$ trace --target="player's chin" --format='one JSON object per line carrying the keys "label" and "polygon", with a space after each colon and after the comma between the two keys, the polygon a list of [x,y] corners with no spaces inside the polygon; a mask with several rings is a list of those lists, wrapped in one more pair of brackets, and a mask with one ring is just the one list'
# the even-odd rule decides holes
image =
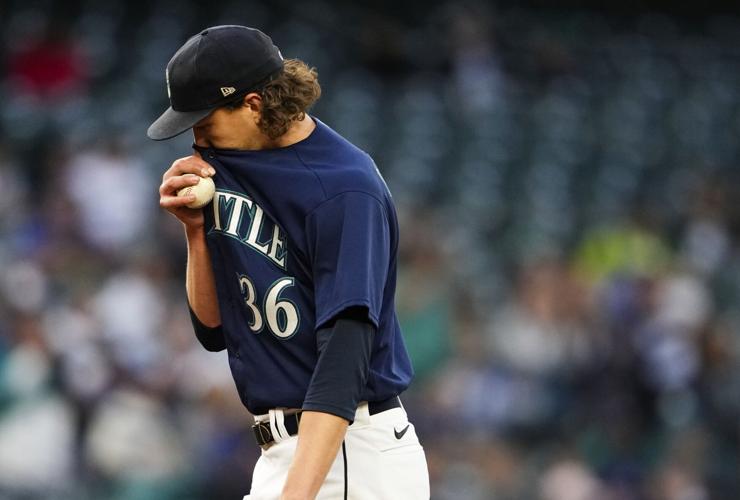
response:
{"label": "player's chin", "polygon": [[211,135],[210,131],[211,127],[210,125],[204,125],[202,126],[195,126],[192,130],[195,144],[202,147],[214,147],[211,139]]}

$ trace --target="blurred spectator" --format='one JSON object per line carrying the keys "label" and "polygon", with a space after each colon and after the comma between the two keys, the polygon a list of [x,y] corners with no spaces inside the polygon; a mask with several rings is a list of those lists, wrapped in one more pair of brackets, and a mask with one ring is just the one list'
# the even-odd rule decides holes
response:
{"label": "blurred spectator", "polygon": [[413,213],[401,217],[403,221],[400,256],[397,290],[397,314],[404,333],[404,339],[413,363],[416,383],[424,383],[427,376],[435,371],[448,355],[452,308],[454,304],[454,291],[448,270],[450,266],[446,255],[434,232],[434,219],[431,214]]}
{"label": "blurred spectator", "polygon": [[670,252],[660,235],[655,233],[641,214],[636,214],[632,218],[617,224],[587,231],[576,253],[576,268],[583,277],[593,283],[599,283],[618,274],[629,276],[651,276],[660,272],[669,264]]}
{"label": "blurred spectator", "polygon": [[700,480],[696,477],[694,472],[677,466],[668,466],[660,471],[657,480],[655,495],[656,500],[707,500],[710,498],[707,490]]}
{"label": "blurred spectator", "polygon": [[151,223],[154,213],[154,204],[157,185],[153,182],[153,177],[139,158],[132,156],[116,138],[110,138],[98,149],[89,151],[83,150],[70,158],[64,175],[65,187],[70,197],[79,209],[83,235],[87,241],[103,250],[114,252],[124,252],[144,236]]}
{"label": "blurred spectator", "polygon": [[490,358],[499,365],[522,374],[540,377],[555,376],[563,372],[576,370],[591,360],[597,347],[594,333],[585,329],[588,320],[582,292],[564,264],[556,260],[545,260],[528,265],[522,270],[518,279],[512,303],[508,304],[493,312],[487,339]]}
{"label": "blurred spectator", "polygon": [[73,482],[75,461],[73,444],[74,436],[74,423],[71,405],[56,391],[53,362],[43,338],[41,326],[37,318],[17,314],[10,346],[0,365],[0,408],[4,409],[0,415],[0,495],[18,494],[44,497],[59,491],[66,491]]}
{"label": "blurred spectator", "polygon": [[110,276],[93,299],[92,304],[94,317],[100,326],[102,338],[116,362],[130,374],[135,377],[144,380],[157,375],[157,371],[167,356],[160,332],[165,322],[166,306],[153,278],[156,276],[145,272],[154,268],[153,262],[149,269],[133,266]]}
{"label": "blurred spectator", "polygon": [[449,5],[452,58],[453,80],[456,86],[457,96],[464,110],[470,113],[484,113],[491,110],[500,98],[504,80],[496,50],[495,41],[491,32],[494,18],[482,3],[470,5],[461,4]]}
{"label": "blurred spectator", "polygon": [[[0,140],[0,176],[3,180],[3,195],[0,199],[0,231],[4,234],[12,234],[22,222],[23,214],[29,209],[25,205],[29,188],[15,157],[11,151],[9,146]],[[3,239],[0,243],[0,248],[17,243]]]}
{"label": "blurred spectator", "polygon": [[187,484],[188,467],[185,459],[182,440],[161,400],[148,394],[130,389],[121,389],[110,392],[100,404],[91,422],[86,442],[86,453],[93,471],[113,480],[114,488],[105,496],[109,498],[142,498],[142,492],[145,498],[175,498]]}
{"label": "blurred spectator", "polygon": [[695,200],[690,204],[689,219],[686,223],[681,246],[682,256],[688,266],[707,277],[718,271],[729,256],[730,244],[730,235],[726,226],[728,214],[727,205],[727,194],[724,186],[717,180],[710,179],[699,187],[695,196]]}
{"label": "blurred spectator", "polygon": [[547,469],[541,481],[540,494],[542,500],[592,500],[598,498],[607,498],[606,493],[603,489],[598,478],[590,471],[586,465],[576,460],[560,460]]}
{"label": "blurred spectator", "polygon": [[49,26],[49,27],[37,35],[18,42],[16,49],[10,56],[8,67],[8,77],[11,90],[22,95],[26,95],[49,101],[58,100],[82,91],[86,86],[86,64],[81,49],[70,36],[68,29],[59,24]]}

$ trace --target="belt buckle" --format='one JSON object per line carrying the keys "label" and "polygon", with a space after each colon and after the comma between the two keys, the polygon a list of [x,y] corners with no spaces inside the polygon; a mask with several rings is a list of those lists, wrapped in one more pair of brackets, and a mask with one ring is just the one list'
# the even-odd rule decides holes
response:
{"label": "belt buckle", "polygon": [[[252,430],[258,445],[264,450],[266,450],[276,442],[269,421],[263,421],[252,424]],[[295,422],[295,430],[289,431],[290,436],[296,435],[299,426],[302,413],[301,409],[295,409],[284,413],[285,423],[287,425],[293,421]]]}
{"label": "belt buckle", "polygon": [[262,422],[256,422],[252,427],[253,432],[257,441],[258,445],[264,449],[267,449],[274,441],[274,439],[271,432],[270,427]]}

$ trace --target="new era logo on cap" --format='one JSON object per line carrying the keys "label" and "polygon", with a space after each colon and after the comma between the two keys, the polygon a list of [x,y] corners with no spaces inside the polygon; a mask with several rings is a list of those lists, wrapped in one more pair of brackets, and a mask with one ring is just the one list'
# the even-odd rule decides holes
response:
{"label": "new era logo on cap", "polygon": [[237,90],[233,87],[221,87],[220,90],[224,97],[232,94]]}

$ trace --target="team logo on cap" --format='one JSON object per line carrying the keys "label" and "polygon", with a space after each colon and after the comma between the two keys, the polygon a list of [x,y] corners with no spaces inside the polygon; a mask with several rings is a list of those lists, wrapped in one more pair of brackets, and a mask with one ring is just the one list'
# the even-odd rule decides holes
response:
{"label": "team logo on cap", "polygon": [[232,94],[235,93],[236,89],[233,87],[221,87],[220,90],[224,97]]}

